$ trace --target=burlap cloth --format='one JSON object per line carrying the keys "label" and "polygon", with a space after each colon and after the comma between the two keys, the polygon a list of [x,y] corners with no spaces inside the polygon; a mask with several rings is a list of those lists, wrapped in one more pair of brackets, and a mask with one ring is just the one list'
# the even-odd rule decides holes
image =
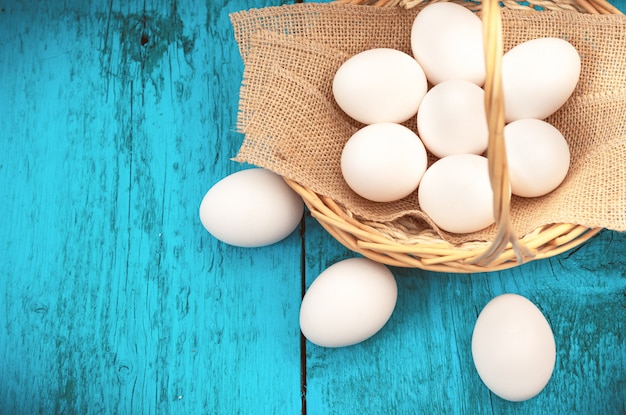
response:
{"label": "burlap cloth", "polygon": [[[440,231],[419,209],[417,192],[397,202],[389,203],[370,202],[356,195],[344,182],[340,170],[340,158],[344,143],[361,125],[344,114],[334,102],[331,87],[334,73],[344,61],[358,52],[375,47],[388,47],[410,53],[410,29],[418,9],[379,8],[368,6],[307,3],[241,11],[230,16],[244,64],[237,129],[246,136],[235,160],[269,169],[341,204],[356,216],[379,222],[394,222],[417,231],[431,226],[447,241],[488,240],[493,236],[494,226],[475,234],[455,235]],[[543,12],[502,10],[505,51],[528,39],[550,36],[564,38],[576,47],[582,58],[582,73],[576,90],[565,106],[547,120],[563,133],[571,148],[571,168],[565,180],[554,192],[539,198],[513,198],[511,212],[514,229],[520,237],[544,224],[568,223],[626,231],[626,17],[615,15],[591,15],[572,12]],[[415,119],[404,124],[416,131]]]}

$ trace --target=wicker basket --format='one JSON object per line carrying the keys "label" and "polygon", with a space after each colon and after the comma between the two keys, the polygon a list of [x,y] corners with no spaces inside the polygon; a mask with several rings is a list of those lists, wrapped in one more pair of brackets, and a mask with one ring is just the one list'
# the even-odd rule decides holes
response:
{"label": "wicker basket", "polygon": [[[510,197],[500,189],[508,189],[508,176],[503,146],[498,139],[504,126],[503,104],[500,82],[500,63],[502,52],[502,35],[499,4],[494,0],[488,0],[481,3],[461,1],[459,3],[473,10],[481,10],[486,43],[487,79],[485,85],[485,105],[490,133],[488,155],[491,184],[494,190],[494,214],[498,231],[494,241],[471,241],[456,245],[446,242],[434,231],[426,230],[416,234],[389,224],[366,221],[356,217],[349,211],[331,199],[318,194],[289,179],[284,179],[304,200],[312,215],[334,238],[351,250],[376,261],[392,266],[418,268],[431,271],[461,273],[488,272],[515,267],[524,262],[550,257],[564,252],[587,241],[601,230],[568,223],[545,225],[519,238],[512,231],[509,220]],[[617,8],[602,0],[544,0],[528,5],[506,0],[502,3],[506,8],[521,9],[537,6],[548,9],[568,10],[582,13],[603,14],[622,14]],[[385,7],[422,7],[427,4],[422,0],[337,0],[341,3],[358,4]]]}

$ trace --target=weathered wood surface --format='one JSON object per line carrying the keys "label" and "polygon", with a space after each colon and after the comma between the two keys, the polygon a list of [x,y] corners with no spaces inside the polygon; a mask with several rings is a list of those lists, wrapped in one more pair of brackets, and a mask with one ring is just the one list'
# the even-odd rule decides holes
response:
{"label": "weathered wood surface", "polygon": [[234,129],[242,65],[233,39],[227,13],[252,5],[262,6],[268,2],[85,2],[27,2],[3,2],[1,16],[0,88],[2,95],[0,183],[1,251],[0,413],[8,415],[46,413],[106,414],[235,413],[245,409],[267,414],[278,408],[292,414],[300,410],[300,346],[297,313],[301,295],[300,270],[301,243],[297,234],[276,248],[262,251],[239,250],[219,244],[202,229],[197,213],[201,197],[215,181],[240,167],[230,160],[240,140]]}
{"label": "weathered wood surface", "polygon": [[[200,201],[209,186],[242,167],[230,161],[242,139],[234,131],[242,66],[227,15],[232,11],[277,4],[281,1],[116,1],[0,2],[0,414],[278,414],[487,413],[510,414],[625,414],[626,410],[626,234],[606,231],[572,252],[503,272],[469,275],[434,274],[416,270],[393,269],[400,287],[398,304],[390,322],[373,338],[349,348],[325,349],[300,340],[298,313],[302,292],[325,267],[351,255],[307,216],[301,229],[277,245],[259,249],[238,249],[219,243],[204,231],[196,215]],[[469,346],[475,317],[487,301],[505,291],[524,295],[539,305],[555,332],[558,356],[553,378],[540,396],[523,403],[509,403],[489,394],[473,368]],[[613,3],[626,10],[624,0]]]}

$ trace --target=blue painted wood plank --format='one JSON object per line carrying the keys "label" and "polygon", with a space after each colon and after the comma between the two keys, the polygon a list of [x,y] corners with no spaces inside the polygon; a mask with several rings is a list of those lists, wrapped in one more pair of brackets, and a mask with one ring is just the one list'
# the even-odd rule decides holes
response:
{"label": "blue painted wood plank", "polygon": [[[398,304],[388,324],[375,336],[355,346],[337,349],[327,349],[305,342],[306,366],[307,413],[311,415],[379,413],[412,414],[418,413],[477,414],[626,414],[626,238],[626,234],[604,231],[585,245],[551,259],[533,262],[511,270],[484,274],[458,275],[392,268],[399,285]],[[524,295],[536,304],[546,317],[554,332],[557,346],[557,360],[554,373],[546,388],[536,397],[525,402],[513,403],[497,398],[483,385],[474,367],[471,355],[471,335],[478,313],[491,298],[509,292]],[[332,239],[310,219],[306,226],[306,287],[327,267],[342,259],[355,256]],[[626,2],[620,0],[612,3],[626,11]]]}
{"label": "blue painted wood plank", "polygon": [[[398,303],[390,321],[377,335],[362,343],[347,348],[329,349],[306,343],[308,414],[413,413],[472,413],[527,414],[550,413],[619,414],[626,412],[626,341],[624,337],[626,317],[626,235],[605,231],[579,249],[548,260],[533,262],[512,270],[487,274],[457,275],[392,268],[399,285]],[[557,346],[557,361],[554,375],[542,393],[527,402],[511,403],[491,395],[476,373],[471,356],[471,335],[478,313],[491,298],[508,291],[524,295],[536,304],[545,315],[554,332]],[[307,287],[324,268],[341,259],[354,256],[331,241],[313,224],[307,224]]]}
{"label": "blue painted wood plank", "polygon": [[70,413],[296,413],[300,411],[300,357],[297,312],[300,296],[300,239],[297,233],[273,248],[254,250],[237,249],[218,243],[201,228],[196,212],[204,192],[225,175],[243,167],[230,161],[242,139],[234,130],[242,68],[227,13],[270,2],[93,2],[1,2],[0,7],[0,81],[2,117],[0,121],[1,262],[0,267],[0,414]]}

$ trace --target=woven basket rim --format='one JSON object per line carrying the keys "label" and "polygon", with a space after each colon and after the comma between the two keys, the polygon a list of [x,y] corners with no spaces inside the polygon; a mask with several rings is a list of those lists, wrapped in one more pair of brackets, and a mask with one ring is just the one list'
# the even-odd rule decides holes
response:
{"label": "woven basket rim", "polygon": [[[283,178],[290,187],[301,196],[311,214],[331,236],[347,248],[377,262],[391,266],[407,268],[417,268],[429,271],[455,273],[470,273],[498,271],[515,267],[523,264],[517,260],[515,252],[510,246],[487,266],[472,263],[489,248],[491,241],[470,241],[459,244],[454,244],[444,241],[435,233],[423,233],[411,243],[399,242],[377,229],[361,222],[347,211],[330,199],[320,195],[292,180]],[[585,242],[604,229],[602,228],[590,228],[580,225],[564,223],[543,225],[519,239],[536,254],[531,258],[527,258],[525,262],[548,258],[565,252]]]}

